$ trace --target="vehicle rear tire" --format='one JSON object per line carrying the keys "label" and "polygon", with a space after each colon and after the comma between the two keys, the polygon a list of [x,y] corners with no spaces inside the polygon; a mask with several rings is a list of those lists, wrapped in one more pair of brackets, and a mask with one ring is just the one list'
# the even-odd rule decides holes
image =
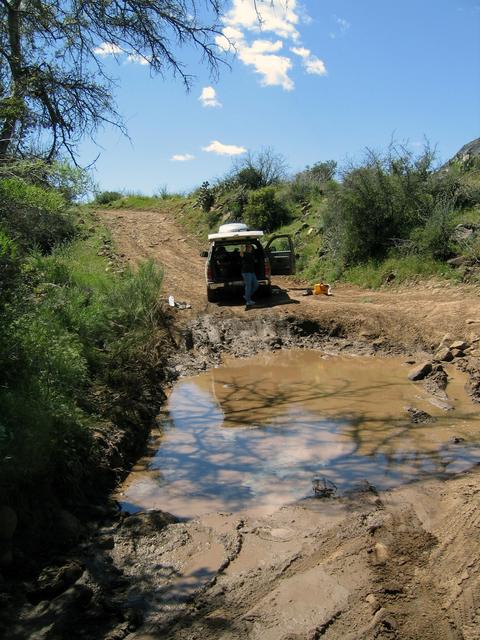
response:
{"label": "vehicle rear tire", "polygon": [[218,299],[218,293],[216,290],[208,289],[207,290],[207,298],[208,302],[216,302]]}

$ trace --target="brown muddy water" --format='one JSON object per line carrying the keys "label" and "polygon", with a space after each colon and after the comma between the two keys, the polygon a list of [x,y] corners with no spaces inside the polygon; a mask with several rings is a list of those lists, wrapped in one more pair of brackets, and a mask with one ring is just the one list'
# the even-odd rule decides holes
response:
{"label": "brown muddy water", "polygon": [[[158,508],[186,519],[214,511],[255,511],[268,513],[285,504],[313,495],[313,484],[327,480],[335,485],[337,494],[359,487],[389,488],[431,475],[450,475],[463,471],[480,461],[480,415],[463,388],[467,378],[452,366],[448,368],[449,378],[447,394],[455,409],[446,411],[435,406],[421,383],[412,383],[406,378],[410,367],[398,358],[329,356],[318,351],[291,350],[259,355],[248,359],[230,361],[201,375],[181,379],[173,389],[164,414],[158,418],[160,432],[151,441],[152,456],[140,460],[116,496],[127,512]],[[413,424],[406,410],[408,406],[420,409],[435,417],[435,422]]]}

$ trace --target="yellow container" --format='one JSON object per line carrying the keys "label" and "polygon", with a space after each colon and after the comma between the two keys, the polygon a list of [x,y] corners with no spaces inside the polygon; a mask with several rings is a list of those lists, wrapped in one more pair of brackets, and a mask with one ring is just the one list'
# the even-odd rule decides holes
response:
{"label": "yellow container", "polygon": [[319,295],[323,294],[324,295],[328,295],[329,293],[329,285],[324,283],[318,283],[313,286],[313,292],[315,295]]}

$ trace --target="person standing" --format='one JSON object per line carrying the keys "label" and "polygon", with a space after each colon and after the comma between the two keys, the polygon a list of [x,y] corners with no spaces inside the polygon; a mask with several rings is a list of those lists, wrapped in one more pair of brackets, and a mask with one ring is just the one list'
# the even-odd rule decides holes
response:
{"label": "person standing", "polygon": [[245,286],[245,294],[244,296],[247,308],[253,305],[256,303],[252,300],[252,296],[259,287],[255,272],[255,258],[252,244],[246,244],[246,246],[240,249],[240,253],[242,260],[241,267],[241,271]]}

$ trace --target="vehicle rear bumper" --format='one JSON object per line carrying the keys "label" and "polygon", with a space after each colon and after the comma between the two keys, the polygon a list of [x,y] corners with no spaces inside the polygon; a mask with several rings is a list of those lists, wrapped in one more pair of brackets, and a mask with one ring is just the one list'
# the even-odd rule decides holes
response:
{"label": "vehicle rear bumper", "polygon": [[[207,282],[207,288],[211,290],[221,289],[226,288],[235,288],[244,287],[244,280],[233,280],[235,281],[215,282]],[[270,281],[267,279],[259,279],[258,282],[259,286],[266,286],[270,285]]]}

